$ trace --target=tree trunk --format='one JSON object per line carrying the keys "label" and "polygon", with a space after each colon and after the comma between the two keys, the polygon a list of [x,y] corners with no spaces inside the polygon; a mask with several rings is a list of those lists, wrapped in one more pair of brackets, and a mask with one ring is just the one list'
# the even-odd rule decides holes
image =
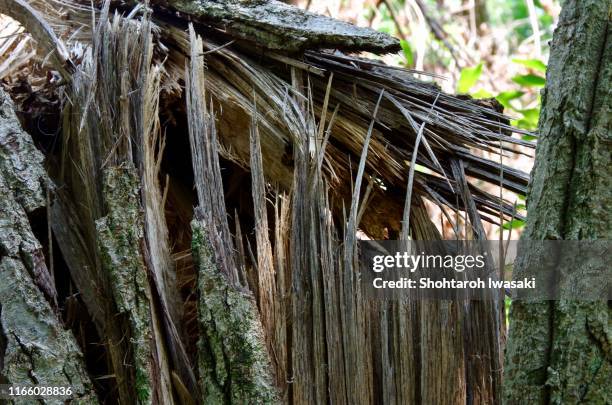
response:
{"label": "tree trunk", "polygon": [[[529,208],[528,225],[522,237],[527,240],[612,240],[611,134],[612,40],[609,35],[609,21],[612,2],[608,0],[572,0],[565,3],[553,41],[540,122],[540,136],[528,202]],[[610,318],[611,310],[606,301],[581,302],[563,300],[546,302],[513,302],[509,338],[506,354],[504,399],[508,403],[581,403],[606,404],[611,402],[612,363]],[[556,258],[558,273],[565,276],[560,288],[578,283],[582,268],[571,268],[561,255]],[[528,263],[543,259],[524,249],[520,254],[514,274],[518,279]]]}
{"label": "tree trunk", "polygon": [[57,314],[57,303],[54,282],[45,262],[41,244],[35,236],[28,220],[28,215],[46,205],[47,177],[42,166],[43,156],[34,146],[29,135],[22,130],[14,111],[11,98],[0,89],[0,196],[0,306],[0,383],[74,387],[74,399],[78,402],[95,404],[96,398],[78,346],[72,334],[65,330]]}

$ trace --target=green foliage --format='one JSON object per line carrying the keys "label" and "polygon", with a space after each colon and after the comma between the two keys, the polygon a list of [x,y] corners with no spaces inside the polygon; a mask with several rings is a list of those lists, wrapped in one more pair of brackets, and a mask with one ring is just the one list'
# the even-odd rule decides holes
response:
{"label": "green foliage", "polygon": [[495,97],[498,102],[504,106],[504,108],[509,109],[513,108],[511,104],[510,103],[511,101],[521,97],[525,94],[524,92],[516,90],[513,90],[509,91],[505,91],[501,92]]}
{"label": "green foliage", "polygon": [[541,60],[537,59],[513,59],[512,61],[515,63],[519,64],[531,69],[544,73],[546,72],[546,66]]}
{"label": "green foliage", "polygon": [[504,230],[519,229],[523,227],[524,227],[525,223],[523,220],[517,219],[513,219],[510,221],[508,221],[503,224],[502,227]]}
{"label": "green foliage", "polygon": [[[508,110],[514,111],[519,117],[512,121],[512,125],[529,131],[533,131],[537,130],[539,118],[541,101],[539,96],[534,100],[528,102],[518,103],[514,106],[513,101],[521,98],[527,94],[533,94],[534,89],[545,86],[545,78],[537,74],[529,73],[516,76],[512,78],[513,82],[520,86],[520,89],[515,89],[503,91],[496,95],[494,95],[484,89],[472,90],[482,75],[483,64],[481,63],[474,67],[466,68],[461,71],[460,79],[457,86],[457,92],[463,94],[469,94],[473,97],[478,99],[487,98],[494,98]],[[524,66],[530,70],[545,73],[546,69],[546,65],[540,60],[536,59],[513,59],[513,62]],[[536,139],[534,136],[524,135],[523,140],[532,140]],[[533,106],[529,108],[522,108],[520,105],[529,104]]]}
{"label": "green foliage", "polygon": [[[517,45],[524,41],[533,35],[533,30],[529,20],[529,10],[525,0],[486,0],[487,10],[492,25],[500,25],[513,26],[514,37]],[[553,25],[553,18],[546,11],[539,0],[534,1],[538,23],[542,36],[542,42],[545,46],[546,42],[551,38]]]}
{"label": "green foliage", "polygon": [[[504,100],[502,96],[503,101],[499,101],[507,108],[513,110],[521,116],[517,119],[512,121],[512,125],[522,129],[533,131],[537,130],[538,126],[540,112],[541,100],[539,94],[535,101],[535,106],[528,108],[516,108],[510,104],[510,99],[520,93],[524,93],[521,91],[516,91],[513,93],[508,91]],[[540,75],[532,73],[522,75],[518,75],[512,78],[515,83],[527,90],[533,88],[540,88],[544,86],[546,82],[544,77]],[[535,59],[513,59],[513,62],[524,66],[530,70],[546,74],[546,66],[541,60]],[[523,140],[535,140],[535,137],[528,135],[524,135]]]}
{"label": "green foliage", "polygon": [[403,53],[404,56],[406,60],[405,64],[408,68],[414,66],[414,59],[413,52],[411,46],[409,42],[405,40],[401,40],[400,43]]}
{"label": "green foliage", "polygon": [[544,87],[545,83],[545,78],[541,76],[533,74],[528,74],[524,75],[518,75],[513,77],[511,80],[518,84],[525,87]]}
{"label": "green foliage", "polygon": [[477,66],[469,68],[465,68],[461,70],[460,78],[457,85],[457,92],[461,94],[468,94],[471,88],[476,84],[480,77],[482,73],[483,64],[479,63]]}
{"label": "green foliage", "polygon": [[484,99],[493,98],[493,94],[484,89],[479,89],[471,94],[472,97],[476,99]]}
{"label": "green foliage", "polygon": [[528,109],[518,110],[518,111],[523,117],[517,120],[513,120],[513,125],[523,129],[532,130],[536,130],[538,126],[538,123],[540,111],[540,107]]}
{"label": "green foliage", "polygon": [[378,31],[385,33],[392,36],[397,36],[397,31],[396,26],[385,4],[381,4],[378,8],[379,14],[380,12],[381,20],[377,28]]}
{"label": "green foliage", "polygon": [[507,329],[509,326],[509,315],[512,302],[511,298],[506,296],[504,299],[505,315],[505,323]]}

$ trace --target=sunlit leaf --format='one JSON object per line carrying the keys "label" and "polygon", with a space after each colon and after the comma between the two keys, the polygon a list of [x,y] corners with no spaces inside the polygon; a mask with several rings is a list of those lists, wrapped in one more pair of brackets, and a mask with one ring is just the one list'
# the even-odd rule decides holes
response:
{"label": "sunlit leaf", "polygon": [[532,130],[537,129],[538,125],[539,118],[540,112],[540,107],[536,108],[519,110],[519,111],[523,116],[523,118],[518,120],[518,127],[525,129]]}
{"label": "sunlit leaf", "polygon": [[481,63],[476,66],[469,68],[465,68],[461,70],[460,78],[457,85],[457,92],[461,94],[467,94],[472,87],[476,84],[480,77],[482,73],[482,69],[483,65]]}
{"label": "sunlit leaf", "polygon": [[415,65],[414,64],[414,58],[412,49],[408,41],[404,40],[400,40],[400,44],[405,58],[406,60],[406,65],[410,67]]}
{"label": "sunlit leaf", "polygon": [[[535,129],[531,122],[529,120],[525,119],[517,119],[519,120],[515,120],[511,121],[511,125],[515,127],[528,130],[532,130]],[[523,139],[526,140],[528,139]]]}
{"label": "sunlit leaf", "polygon": [[388,35],[393,36],[395,32],[395,26],[392,22],[383,20],[379,25],[377,28],[378,31],[384,33]]}
{"label": "sunlit leaf", "polygon": [[541,76],[533,74],[528,74],[524,75],[518,75],[513,77],[512,80],[516,83],[522,86],[527,87],[543,87],[545,84],[545,78]]}
{"label": "sunlit leaf", "polygon": [[527,109],[519,110],[519,111],[525,118],[531,122],[535,122],[537,125],[537,122],[539,118],[540,113],[540,109],[539,107],[537,108]]}
{"label": "sunlit leaf", "polygon": [[480,89],[477,91],[472,93],[471,96],[476,99],[485,99],[492,98],[493,96],[491,93],[486,90],[482,89]]}
{"label": "sunlit leaf", "polygon": [[[517,110],[522,114],[522,118],[511,121],[511,125],[515,127],[532,131],[536,130],[538,127],[540,108],[535,108],[531,109]],[[525,134],[524,140],[532,140],[536,138]]]}
{"label": "sunlit leaf", "polygon": [[532,69],[545,73],[547,68],[545,64],[540,60],[536,59],[512,59],[513,62],[529,68]]}
{"label": "sunlit leaf", "polygon": [[519,229],[523,227],[524,227],[525,223],[523,220],[517,219],[513,219],[513,220],[505,222],[502,226],[502,228],[506,230],[515,229]]}
{"label": "sunlit leaf", "polygon": [[537,140],[537,138],[536,136],[528,135],[523,135],[522,134],[521,139],[525,141],[530,141]]}
{"label": "sunlit leaf", "polygon": [[506,91],[500,93],[495,97],[497,101],[498,101],[506,108],[512,108],[510,101],[519,98],[524,95],[524,93],[520,91]]}

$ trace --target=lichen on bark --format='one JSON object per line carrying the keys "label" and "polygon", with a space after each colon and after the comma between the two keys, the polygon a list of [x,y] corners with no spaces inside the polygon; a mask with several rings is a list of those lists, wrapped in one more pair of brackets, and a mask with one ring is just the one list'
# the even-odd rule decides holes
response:
{"label": "lichen on bark", "polygon": [[400,50],[399,41],[392,37],[369,28],[358,27],[346,22],[315,14],[275,0],[226,0],[222,1],[200,0],[163,0],[158,2],[165,4],[178,11],[200,19],[205,22],[221,26],[231,34],[256,43],[263,48],[290,51],[319,48],[369,51],[377,53],[396,52]]}
{"label": "lichen on bark", "polygon": [[139,201],[139,181],[135,168],[126,165],[118,167],[111,167],[104,170],[104,201],[107,211],[106,216],[96,220],[97,240],[104,270],[108,272],[111,282],[113,294],[119,314],[127,317],[130,325],[129,337],[133,353],[135,380],[135,391],[139,403],[151,403],[152,391],[150,373],[151,333],[149,307],[150,298],[146,270],[140,251],[140,242],[143,237],[143,227]]}
{"label": "lichen on bark", "polygon": [[198,320],[201,336],[198,342],[198,367],[200,375],[200,383],[206,404],[268,404],[277,402],[276,390],[273,384],[270,364],[255,303],[251,295],[230,285],[225,275],[220,272],[215,261],[215,255],[209,239],[209,232],[204,221],[196,219],[192,223],[193,238],[192,245],[192,252],[198,275],[197,285],[199,294],[198,307]]}
{"label": "lichen on bark", "polygon": [[[46,175],[42,165],[43,157],[33,144],[31,137],[23,131],[16,117],[9,97],[0,89],[0,196],[0,289],[0,382],[11,384],[35,384],[51,386],[72,386],[74,390],[74,403],[98,403],[86,370],[81,353],[71,333],[65,330],[55,311],[55,292],[52,280],[45,263],[41,244],[33,234],[27,214],[46,205],[45,191]],[[58,400],[46,400],[45,403],[64,403]]]}
{"label": "lichen on bark", "polygon": [[[4,257],[0,263],[0,277],[3,281],[0,285],[0,331],[5,341],[5,352],[0,354],[1,364],[0,378],[4,383],[17,384],[27,384],[51,386],[72,386],[74,391],[73,403],[93,404],[98,402],[86,371],[81,353],[72,335],[62,327],[55,314],[39,290],[34,287],[22,263],[14,258]],[[46,400],[45,403],[63,403],[63,400]]]}

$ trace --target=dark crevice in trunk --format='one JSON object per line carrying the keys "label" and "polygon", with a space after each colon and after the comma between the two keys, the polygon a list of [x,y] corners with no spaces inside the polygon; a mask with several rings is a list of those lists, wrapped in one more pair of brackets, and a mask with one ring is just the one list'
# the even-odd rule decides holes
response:
{"label": "dark crevice in trunk", "polygon": [[80,294],[71,278],[70,273],[54,237],[52,237],[54,256],[54,274],[60,312],[64,325],[71,330],[83,354],[87,371],[90,377],[99,400],[103,403],[118,403],[117,388],[115,379],[107,377],[111,374],[109,367],[110,360],[104,343],[98,334],[93,320],[80,296]]}
{"label": "dark crevice in trunk", "polygon": [[[594,83],[597,83],[598,80],[605,80],[605,78],[600,78],[600,74],[601,75],[606,63],[608,63],[605,56],[606,48],[610,35],[610,30],[609,28],[610,24],[608,19],[606,25],[605,34],[597,51],[595,75],[593,78]],[[594,86],[592,97],[590,101],[589,111],[588,111],[586,127],[585,129],[587,134],[591,130],[592,126],[592,122],[595,115],[594,110],[596,106],[596,99],[598,92],[598,88]]]}
{"label": "dark crevice in trunk", "polygon": [[[166,136],[159,179],[164,188],[168,187],[165,209],[165,215],[168,228],[171,248],[177,271],[177,279],[184,305],[184,316],[181,321],[186,350],[193,365],[197,363],[197,341],[198,337],[196,313],[196,274],[191,253],[191,245],[192,239],[190,223],[193,218],[193,208],[197,203],[197,198],[192,186],[194,181],[186,117],[184,111],[185,99],[164,100],[167,104],[161,110],[160,122]],[[253,230],[255,224],[252,203],[250,175],[248,171],[229,160],[219,157],[220,162],[229,227],[233,231],[239,218],[246,245],[256,246]],[[255,286],[258,280],[249,280],[250,285]],[[273,211],[268,211],[269,218],[273,218]],[[164,115],[171,112],[173,115]]]}
{"label": "dark crevice in trunk", "polygon": [[196,346],[198,338],[196,304],[196,276],[191,253],[191,232],[190,223],[193,217],[193,208],[197,203],[195,193],[192,187],[193,181],[192,165],[188,139],[188,131],[184,109],[185,102],[184,98],[168,97],[163,99],[164,107],[160,109],[160,119],[162,130],[165,135],[165,146],[163,152],[159,177],[159,182],[166,196],[164,209],[165,219],[168,228],[169,244],[176,271],[176,279],[183,305],[182,312],[183,316],[177,323],[182,333],[181,338],[191,364],[197,364],[197,350]]}
{"label": "dark crevice in trunk", "polygon": [[[33,234],[41,245],[45,264],[53,279],[57,303],[52,303],[65,327],[71,330],[83,354],[86,368],[101,403],[118,403],[116,381],[112,378],[108,377],[111,373],[109,366],[110,362],[106,348],[96,329],[95,325],[74,283],[55,237],[49,233],[49,224],[47,207],[40,207],[27,215]],[[25,77],[22,81],[8,89],[13,100],[19,107],[16,112],[22,126],[31,137],[35,145],[45,156],[48,168],[53,168],[61,153],[61,106],[54,87],[49,85],[42,91],[34,92]],[[3,354],[7,338],[0,332],[0,349]],[[48,301],[50,296],[45,294]],[[49,174],[53,176],[53,169]],[[4,383],[1,376],[0,383]],[[0,361],[0,370],[3,366]]]}

